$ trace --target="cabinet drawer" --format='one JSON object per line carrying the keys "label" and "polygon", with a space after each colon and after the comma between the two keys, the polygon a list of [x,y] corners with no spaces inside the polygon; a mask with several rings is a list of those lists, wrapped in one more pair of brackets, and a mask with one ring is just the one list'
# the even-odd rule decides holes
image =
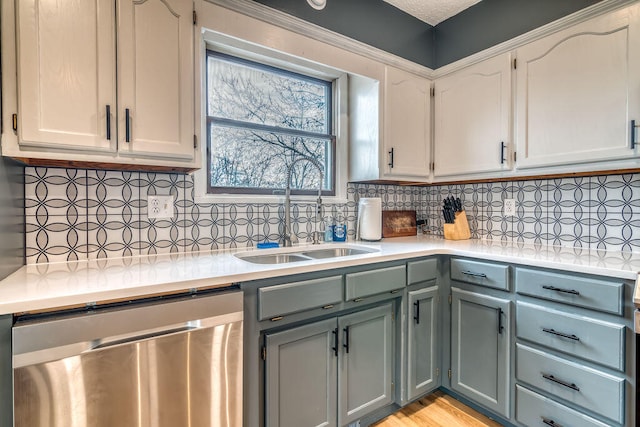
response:
{"label": "cabinet drawer", "polygon": [[541,395],[520,386],[516,384],[516,417],[517,421],[526,426],[542,426],[547,425],[593,427],[608,427],[606,424],[578,412]]}
{"label": "cabinet drawer", "polygon": [[518,380],[545,391],[553,395],[599,414],[621,424],[624,420],[624,378],[610,375],[594,369],[565,360],[544,352],[517,343],[516,361],[517,365],[516,376]]}
{"label": "cabinet drawer", "polygon": [[518,337],[529,340],[568,354],[624,371],[624,355],[625,329],[624,325],[606,322],[579,315],[569,314],[559,311],[527,303],[517,302],[517,333]]}
{"label": "cabinet drawer", "polygon": [[349,274],[346,275],[346,300],[352,300],[363,297],[392,291],[402,288],[406,285],[406,267],[403,265]]}
{"label": "cabinet drawer", "polygon": [[342,290],[342,275],[330,277],[284,284],[262,288],[258,289],[258,314],[259,320],[264,320],[288,314],[324,306],[342,302],[343,291]]}
{"label": "cabinet drawer", "polygon": [[450,275],[452,280],[470,283],[503,290],[509,290],[509,266],[476,261],[451,258]]}
{"label": "cabinet drawer", "polygon": [[437,258],[431,258],[431,259],[409,262],[407,266],[408,285],[412,285],[417,283],[435,280],[437,276]]}
{"label": "cabinet drawer", "polygon": [[623,311],[623,281],[611,281],[569,274],[540,271],[517,267],[515,272],[516,290],[519,294],[529,295],[573,305],[621,315]]}

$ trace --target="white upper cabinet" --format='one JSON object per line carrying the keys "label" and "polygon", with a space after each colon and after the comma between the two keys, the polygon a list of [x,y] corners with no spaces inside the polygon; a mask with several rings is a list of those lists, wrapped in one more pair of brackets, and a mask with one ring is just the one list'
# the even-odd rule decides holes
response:
{"label": "white upper cabinet", "polygon": [[[16,2],[17,37],[18,109],[19,144],[24,146],[107,151],[116,151],[115,121],[116,82],[115,67],[115,3],[111,0],[81,0],[57,2],[37,0],[21,0]],[[112,117],[106,116],[110,108]]]}
{"label": "white upper cabinet", "polygon": [[443,177],[501,171],[509,169],[510,126],[511,108],[511,55],[507,53],[484,61],[438,79],[435,84],[434,117],[434,177]]}
{"label": "white upper cabinet", "polygon": [[632,6],[585,22],[525,46],[517,50],[516,136],[517,152],[517,168],[526,168],[606,161],[635,157],[639,153],[631,144],[631,120],[640,120],[640,34],[638,28],[638,6]]}
{"label": "white upper cabinet", "polygon": [[409,179],[419,181],[426,181],[430,174],[429,166],[430,162],[430,90],[431,82],[426,79],[402,70],[387,66],[385,70],[383,152],[380,160],[385,177],[398,180]]}
{"label": "white upper cabinet", "polygon": [[119,128],[118,137],[121,153],[135,155],[140,154],[187,158],[192,158],[194,154],[193,139],[194,90],[193,69],[193,6],[191,0],[150,0],[144,1],[118,0],[118,70]]}

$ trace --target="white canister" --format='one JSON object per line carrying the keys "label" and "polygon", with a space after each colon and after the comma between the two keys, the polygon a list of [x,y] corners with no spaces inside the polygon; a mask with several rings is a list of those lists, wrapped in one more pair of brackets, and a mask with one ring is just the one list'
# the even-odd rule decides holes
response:
{"label": "white canister", "polygon": [[358,236],[359,240],[377,241],[382,238],[382,204],[380,198],[360,198],[358,205]]}

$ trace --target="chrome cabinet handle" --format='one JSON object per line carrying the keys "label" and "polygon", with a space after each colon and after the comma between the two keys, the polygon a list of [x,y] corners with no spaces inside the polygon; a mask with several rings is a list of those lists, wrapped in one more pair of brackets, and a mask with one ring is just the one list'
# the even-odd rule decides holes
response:
{"label": "chrome cabinet handle", "polygon": [[483,273],[477,273],[469,271],[463,271],[461,272],[463,275],[472,276],[470,277],[486,278],[487,276],[487,275]]}
{"label": "chrome cabinet handle", "polygon": [[558,384],[576,391],[580,391],[579,387],[574,383],[570,383],[559,379],[552,375],[551,374],[541,373],[542,377],[547,380]]}
{"label": "chrome cabinet handle", "polygon": [[570,294],[575,295],[579,295],[581,294],[577,291],[572,289],[568,289],[558,288],[553,286],[547,285],[543,285],[542,288],[546,290],[550,290],[558,292]]}
{"label": "chrome cabinet handle", "polygon": [[556,331],[554,329],[546,328],[542,328],[543,332],[558,336],[563,338],[572,339],[570,340],[580,341],[580,338],[573,334],[568,334]]}

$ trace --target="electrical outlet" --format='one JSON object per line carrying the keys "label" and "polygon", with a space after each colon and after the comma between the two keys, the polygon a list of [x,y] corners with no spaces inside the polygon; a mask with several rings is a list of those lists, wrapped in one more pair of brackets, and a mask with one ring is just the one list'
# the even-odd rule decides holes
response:
{"label": "electrical outlet", "polygon": [[174,213],[174,196],[172,195],[163,196],[157,195],[148,195],[148,219],[158,219],[169,218],[173,217]]}
{"label": "electrical outlet", "polygon": [[503,207],[505,216],[514,216],[516,212],[516,206],[515,199],[504,199],[504,203]]}

